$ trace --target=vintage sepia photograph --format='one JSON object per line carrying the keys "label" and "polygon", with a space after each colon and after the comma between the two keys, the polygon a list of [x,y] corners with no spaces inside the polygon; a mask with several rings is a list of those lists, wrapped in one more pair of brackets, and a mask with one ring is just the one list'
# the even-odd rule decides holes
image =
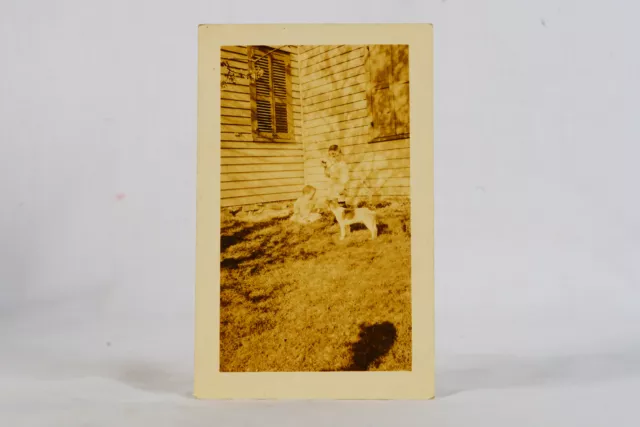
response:
{"label": "vintage sepia photograph", "polygon": [[411,171],[410,164],[410,57],[408,44],[336,45],[226,45],[220,47],[220,285],[219,371],[224,372],[412,371]]}
{"label": "vintage sepia photograph", "polygon": [[435,394],[434,297],[433,118],[433,25],[428,24],[202,24],[198,32],[198,144],[194,395],[199,398],[426,399]]}

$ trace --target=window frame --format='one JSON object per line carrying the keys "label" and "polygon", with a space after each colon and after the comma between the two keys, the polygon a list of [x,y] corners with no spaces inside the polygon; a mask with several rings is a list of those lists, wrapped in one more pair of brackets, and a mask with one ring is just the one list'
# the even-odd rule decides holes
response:
{"label": "window frame", "polygon": [[[255,56],[264,56],[268,57],[270,73],[270,79],[269,83],[270,87],[270,98],[272,125],[273,132],[267,133],[259,131],[258,126],[257,102],[258,98],[256,80],[250,79],[249,83],[250,89],[250,104],[252,128],[252,137],[254,142],[296,143],[294,122],[293,115],[293,106],[291,64],[291,53],[286,51],[268,46],[247,46],[248,65],[248,69],[251,74],[255,71]],[[286,99],[279,98],[286,105],[287,133],[277,132],[276,111],[275,113],[277,103],[274,88],[272,69],[273,58],[284,60],[285,66]]]}
{"label": "window frame", "polygon": [[[374,81],[372,65],[372,54],[371,49],[374,45],[365,45],[365,57],[364,61],[369,78],[367,84],[366,94],[369,124],[368,127],[369,143],[372,143],[405,139],[410,138],[410,109],[408,114],[406,126],[408,131],[401,133],[397,132],[397,116],[398,109],[395,104],[395,96],[391,86],[406,84],[410,94],[410,79],[408,75],[409,71],[407,69],[407,80],[394,80],[394,72],[387,70],[388,80],[385,84],[380,84]],[[375,101],[374,96],[377,91],[388,90],[391,97],[390,102],[391,106],[393,133],[386,134],[381,136],[375,137],[374,127],[376,122],[376,117],[379,113],[374,109]],[[389,53],[392,60],[393,58],[393,50],[398,46],[405,46],[407,50],[407,55],[409,49],[408,45],[394,45],[389,44],[385,45],[375,45],[377,46],[384,46],[390,50]],[[393,65],[391,60],[386,67],[391,68]]]}

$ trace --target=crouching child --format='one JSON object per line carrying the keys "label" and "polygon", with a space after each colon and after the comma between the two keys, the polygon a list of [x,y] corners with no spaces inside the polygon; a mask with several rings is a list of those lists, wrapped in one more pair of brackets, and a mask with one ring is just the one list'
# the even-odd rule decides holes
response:
{"label": "crouching child", "polygon": [[320,219],[321,215],[314,211],[315,205],[314,197],[316,192],[315,186],[307,185],[302,190],[302,196],[295,201],[292,215],[290,218],[291,221],[297,222],[302,224],[306,224],[314,222]]}

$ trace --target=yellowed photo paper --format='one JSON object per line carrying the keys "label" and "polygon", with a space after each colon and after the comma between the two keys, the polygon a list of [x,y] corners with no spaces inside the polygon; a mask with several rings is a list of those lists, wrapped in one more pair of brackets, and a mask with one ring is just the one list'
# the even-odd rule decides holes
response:
{"label": "yellowed photo paper", "polygon": [[433,145],[433,27],[427,24],[335,24],[327,25],[200,25],[198,32],[198,147],[195,396],[199,398],[336,399],[428,399],[434,396]]}

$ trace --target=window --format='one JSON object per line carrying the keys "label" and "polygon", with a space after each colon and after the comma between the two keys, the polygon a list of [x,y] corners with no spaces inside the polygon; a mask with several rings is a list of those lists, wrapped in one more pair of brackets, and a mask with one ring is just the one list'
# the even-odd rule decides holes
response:
{"label": "window", "polygon": [[249,68],[258,78],[250,82],[252,127],[254,141],[261,142],[284,142],[293,141],[292,93],[291,84],[290,57],[288,53],[267,46],[249,47]]}
{"label": "window", "polygon": [[410,130],[409,123],[410,118],[409,109],[409,68],[408,57],[409,49],[408,45],[372,45],[367,47],[367,54],[366,61],[370,77],[368,86],[369,128],[370,142],[384,141],[409,137]]}

